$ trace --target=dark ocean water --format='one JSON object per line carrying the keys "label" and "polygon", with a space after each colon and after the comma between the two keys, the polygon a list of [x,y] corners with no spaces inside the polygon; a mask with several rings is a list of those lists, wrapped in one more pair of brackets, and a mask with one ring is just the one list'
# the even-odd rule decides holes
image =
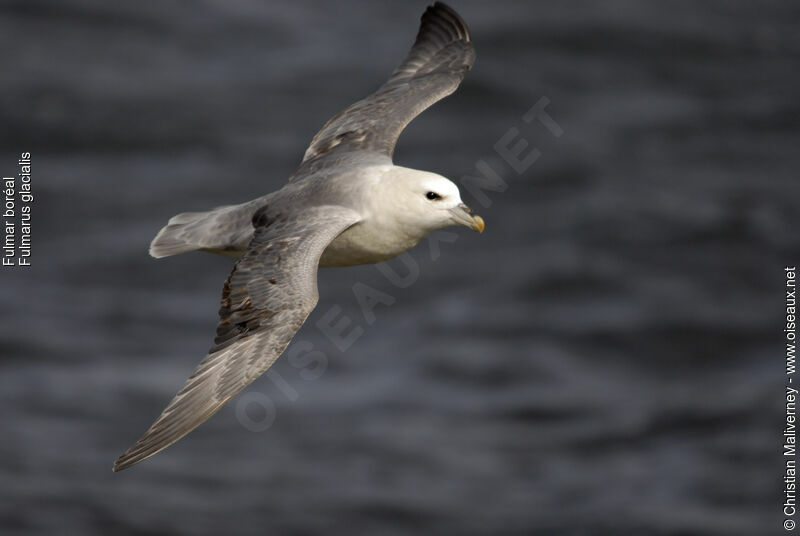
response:
{"label": "dark ocean water", "polygon": [[[407,289],[395,286],[374,266],[320,272],[320,305],[296,338],[324,353],[326,368],[312,375],[284,359],[246,391],[247,405],[235,401],[180,443],[131,470],[113,475],[111,462],[147,428],[211,345],[221,287],[232,261],[198,253],[156,261],[147,255],[148,242],[172,214],[250,199],[283,186],[316,130],[334,113],[377,87],[406,53],[426,2],[175,2],[118,4],[78,1],[0,3],[0,172],[15,173],[18,153],[30,150],[33,164],[33,267],[0,270],[0,484],[1,534],[336,534],[757,535],[782,533],[783,266],[799,263],[800,5],[792,2],[453,2],[471,27],[479,60],[459,91],[415,120],[400,140],[395,161],[460,179],[484,159],[509,185],[482,200],[463,194],[488,222],[484,235],[454,229],[456,241],[412,250],[420,275]],[[493,145],[512,127],[542,155],[520,175],[498,157]],[[335,306],[364,332],[345,352],[325,336],[316,323]],[[367,319],[352,294],[355,283],[366,283],[396,299]],[[564,133],[556,139],[542,124],[521,118],[541,98]],[[247,421],[273,424],[252,432]]]}

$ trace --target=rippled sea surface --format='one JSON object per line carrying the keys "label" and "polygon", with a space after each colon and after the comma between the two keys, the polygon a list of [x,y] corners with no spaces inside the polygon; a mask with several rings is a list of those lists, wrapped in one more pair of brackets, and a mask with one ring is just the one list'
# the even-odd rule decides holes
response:
{"label": "rippled sea surface", "polygon": [[[798,4],[790,2],[452,2],[471,26],[478,61],[459,91],[415,120],[401,139],[394,160],[461,180],[482,159],[505,180],[506,191],[463,196],[488,222],[484,235],[453,229],[455,240],[412,250],[420,275],[411,285],[399,289],[374,266],[321,271],[319,307],[296,337],[325,355],[326,368],[310,375],[283,358],[248,390],[248,406],[234,401],[183,441],[133,469],[113,475],[110,465],[149,425],[211,346],[222,283],[231,267],[231,259],[196,253],[156,261],[147,255],[148,242],[171,215],[250,199],[283,186],[316,130],[334,113],[377,87],[407,52],[426,2],[191,2],[121,3],[74,0],[63,2],[3,2],[0,7],[0,172],[14,174],[19,151],[33,153],[33,267],[0,270],[0,533],[5,534],[152,534],[757,535],[782,533],[783,266],[800,262]],[[520,175],[492,147],[513,126],[541,156]],[[343,352],[316,325],[335,306],[364,334]],[[351,290],[362,282],[393,297],[365,317]],[[521,118],[541,98],[564,133],[557,138],[537,120],[527,125]],[[241,424],[273,418],[272,425],[256,432]]]}

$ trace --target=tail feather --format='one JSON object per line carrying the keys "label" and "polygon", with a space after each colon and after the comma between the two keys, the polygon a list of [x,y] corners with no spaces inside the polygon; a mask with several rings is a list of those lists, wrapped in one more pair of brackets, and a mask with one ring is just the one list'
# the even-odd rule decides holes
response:
{"label": "tail feather", "polygon": [[177,215],[171,218],[166,226],[162,228],[152,241],[149,248],[149,254],[155,258],[162,258],[200,249],[204,246],[197,244],[192,241],[192,235],[190,229],[207,218],[210,212],[185,212]]}
{"label": "tail feather", "polygon": [[179,214],[171,218],[166,226],[162,228],[150,244],[149,252],[155,259],[198,250],[237,257],[246,247],[252,237],[253,228],[250,222],[254,211],[260,204],[255,201],[239,205],[218,207],[206,212],[188,212]]}

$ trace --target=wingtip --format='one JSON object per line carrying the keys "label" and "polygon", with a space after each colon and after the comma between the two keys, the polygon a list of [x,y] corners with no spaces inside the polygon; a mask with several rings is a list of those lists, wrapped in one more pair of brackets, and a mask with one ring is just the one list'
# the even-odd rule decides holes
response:
{"label": "wingtip", "polygon": [[123,463],[121,463],[121,457],[114,462],[114,463],[112,467],[112,472],[116,473],[121,471],[128,467],[127,465],[123,465]]}
{"label": "wingtip", "polygon": [[161,443],[153,444],[149,444],[144,440],[147,436],[147,434],[144,436],[117,458],[113,465],[113,472],[118,472],[131,467],[149,458],[165,449],[178,439],[166,444]]}
{"label": "wingtip", "polygon": [[114,473],[116,473],[129,468],[139,463],[163,450],[167,447],[165,446],[155,450],[150,449],[144,452],[140,452],[141,449],[136,449],[140,444],[138,441],[137,443],[120,456],[114,463],[112,469]]}
{"label": "wingtip", "polygon": [[141,460],[133,461],[128,456],[129,451],[125,451],[114,463],[112,469],[113,472],[116,473],[128,468],[135,464]]}
{"label": "wingtip", "polygon": [[469,28],[463,18],[459,15],[457,11],[444,2],[437,1],[426,9],[421,18],[424,23],[428,19],[434,19],[432,18],[444,19],[444,21],[450,28],[456,32],[456,37],[461,40],[467,43],[471,43],[471,37]]}

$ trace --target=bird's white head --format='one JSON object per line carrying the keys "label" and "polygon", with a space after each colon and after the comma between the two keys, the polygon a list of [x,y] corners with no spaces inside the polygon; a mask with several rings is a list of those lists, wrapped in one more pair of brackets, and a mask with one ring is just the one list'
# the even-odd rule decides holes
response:
{"label": "bird's white head", "polygon": [[485,226],[483,219],[472,211],[461,199],[459,190],[455,183],[438,174],[405,168],[396,167],[385,178],[385,184],[389,190],[387,194],[394,197],[396,202],[392,204],[402,212],[397,214],[398,219],[404,220],[410,224],[425,230],[426,234],[435,230],[455,225],[464,225],[482,233]]}

